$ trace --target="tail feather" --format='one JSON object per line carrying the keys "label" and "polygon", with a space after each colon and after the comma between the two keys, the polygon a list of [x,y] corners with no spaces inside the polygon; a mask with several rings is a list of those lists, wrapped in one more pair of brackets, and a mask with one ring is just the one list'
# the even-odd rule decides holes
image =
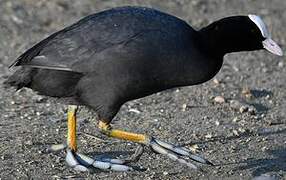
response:
{"label": "tail feather", "polygon": [[32,78],[34,70],[33,68],[26,68],[22,67],[19,69],[6,79],[3,83],[5,87],[14,87],[18,90],[24,87],[25,87],[29,86],[32,80]]}

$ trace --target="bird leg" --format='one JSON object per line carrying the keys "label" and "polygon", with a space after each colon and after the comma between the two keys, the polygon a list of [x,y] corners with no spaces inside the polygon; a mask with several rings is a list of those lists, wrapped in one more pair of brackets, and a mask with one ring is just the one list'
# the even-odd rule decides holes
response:
{"label": "bird leg", "polygon": [[143,147],[138,147],[134,155],[129,159],[124,160],[118,159],[114,159],[103,157],[93,159],[85,155],[81,154],[77,152],[77,145],[76,138],[77,140],[76,131],[76,114],[78,107],[74,105],[69,105],[68,108],[68,119],[68,127],[67,140],[67,144],[53,145],[49,150],[56,151],[66,148],[67,152],[66,159],[67,164],[72,167],[76,170],[81,171],[87,171],[92,167],[103,170],[125,171],[129,171],[134,169],[133,168],[129,166],[125,165],[125,164],[138,160],[137,156],[141,156],[143,152]]}
{"label": "bird leg", "polygon": [[68,147],[71,151],[75,152],[77,151],[76,134],[76,114],[78,107],[74,105],[69,105],[68,108],[67,116],[68,122],[68,126],[67,143]]}
{"label": "bird leg", "polygon": [[110,137],[111,137],[119,139],[126,140],[142,144],[150,147],[154,152],[165,155],[171,159],[187,166],[194,169],[198,169],[198,167],[192,163],[191,163],[186,160],[192,160],[201,163],[210,165],[214,165],[211,162],[183,147],[181,147],[165,142],[159,140],[153,137],[151,137],[147,135],[128,132],[116,129],[113,129],[109,123],[105,123],[104,121],[100,121],[98,125],[102,133]]}

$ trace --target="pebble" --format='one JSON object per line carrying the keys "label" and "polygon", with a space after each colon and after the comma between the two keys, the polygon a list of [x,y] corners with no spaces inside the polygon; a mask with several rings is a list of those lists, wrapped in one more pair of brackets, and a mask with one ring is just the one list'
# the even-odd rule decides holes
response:
{"label": "pebble", "polygon": [[255,115],[256,113],[256,108],[252,106],[251,105],[248,109],[248,111],[251,115]]}
{"label": "pebble", "polygon": [[241,102],[237,100],[231,100],[230,103],[230,107],[234,109],[239,111],[241,113],[249,112],[251,115],[255,115],[257,111],[255,107],[251,105],[249,105],[245,103]]}
{"label": "pebble", "polygon": [[140,114],[141,113],[138,109],[132,108],[127,111],[132,112],[137,114]]}
{"label": "pebble", "polygon": [[213,137],[212,134],[209,134],[205,135],[205,138],[209,139]]}
{"label": "pebble", "polygon": [[236,136],[239,136],[239,132],[237,130],[233,130],[233,134]]}
{"label": "pebble", "polygon": [[241,107],[241,103],[239,101],[235,100],[231,100],[230,103],[230,107],[234,109],[239,109]]}
{"label": "pebble", "polygon": [[278,67],[281,68],[284,66],[284,62],[280,61],[278,64]]}
{"label": "pebble", "polygon": [[221,96],[216,96],[214,99],[215,102],[220,103],[225,103],[225,98]]}
{"label": "pebble", "polygon": [[265,146],[260,149],[264,152],[268,150],[269,149]]}
{"label": "pebble", "polygon": [[36,96],[32,98],[34,102],[39,103],[45,102],[47,99],[47,98],[39,95],[37,96]]}
{"label": "pebble", "polygon": [[241,128],[240,128],[237,130],[241,133],[245,133],[247,131],[245,129]]}
{"label": "pebble", "polygon": [[262,67],[262,72],[265,73],[269,72],[268,71],[268,68],[264,67],[263,69]]}
{"label": "pebble", "polygon": [[218,79],[214,78],[213,81],[216,85],[220,84],[220,83]]}
{"label": "pebble", "polygon": [[248,107],[246,106],[242,106],[239,108],[239,112],[242,113],[247,112],[248,111]]}
{"label": "pebble", "polygon": [[233,122],[237,122],[238,121],[238,117],[236,117],[231,121]]}
{"label": "pebble", "polygon": [[208,120],[210,118],[207,116],[203,116],[202,120],[203,119],[204,120]]}
{"label": "pebble", "polygon": [[28,140],[24,142],[26,143],[24,144],[29,145],[33,145],[33,142],[30,140]]}
{"label": "pebble", "polygon": [[193,144],[187,148],[191,150],[191,151],[195,153],[201,150],[201,148],[196,144]]}
{"label": "pebble", "polygon": [[187,107],[187,104],[183,104],[182,106],[182,110],[183,112],[186,111]]}
{"label": "pebble", "polygon": [[253,94],[252,94],[250,89],[248,87],[244,87],[241,93],[244,97],[248,98],[252,98],[253,96]]}

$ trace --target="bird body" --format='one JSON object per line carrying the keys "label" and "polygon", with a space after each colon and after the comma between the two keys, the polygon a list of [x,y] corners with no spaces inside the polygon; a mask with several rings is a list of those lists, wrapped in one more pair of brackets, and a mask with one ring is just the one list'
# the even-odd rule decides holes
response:
{"label": "bird body", "polygon": [[50,36],[33,47],[20,56],[14,64],[24,66],[21,70],[17,71],[14,79],[25,74],[29,80],[27,84],[22,84],[31,88],[44,95],[56,97],[73,97],[80,104],[86,105],[97,110],[100,116],[105,119],[111,119],[117,112],[122,104],[130,100],[140,98],[170,88],[198,84],[211,79],[220,69],[223,61],[222,56],[217,58],[210,56],[200,49],[202,42],[198,39],[201,35],[185,22],[180,19],[162,12],[148,8],[134,7],[124,7],[110,10],[88,16],[76,23]]}

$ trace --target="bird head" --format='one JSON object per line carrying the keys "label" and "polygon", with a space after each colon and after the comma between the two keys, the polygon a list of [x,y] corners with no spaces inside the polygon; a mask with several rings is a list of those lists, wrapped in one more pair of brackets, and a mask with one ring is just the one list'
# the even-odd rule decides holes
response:
{"label": "bird head", "polygon": [[251,51],[256,50],[265,49],[272,53],[276,55],[282,56],[284,54],[278,44],[273,41],[269,32],[264,22],[259,16],[255,15],[249,15],[247,16],[233,16],[224,18],[217,21],[201,29],[200,31],[204,39],[204,41],[207,46],[212,53],[218,55],[223,55],[227,53],[243,51]]}
{"label": "bird head", "polygon": [[262,19],[259,16],[251,14],[247,16],[249,17],[249,19],[256,25],[256,29],[251,30],[256,37],[257,35],[257,39],[260,39],[261,44],[262,42],[262,47],[268,51],[276,55],[281,56],[283,55],[283,53],[281,49],[277,43],[271,39],[271,35],[268,30],[265,24]]}

